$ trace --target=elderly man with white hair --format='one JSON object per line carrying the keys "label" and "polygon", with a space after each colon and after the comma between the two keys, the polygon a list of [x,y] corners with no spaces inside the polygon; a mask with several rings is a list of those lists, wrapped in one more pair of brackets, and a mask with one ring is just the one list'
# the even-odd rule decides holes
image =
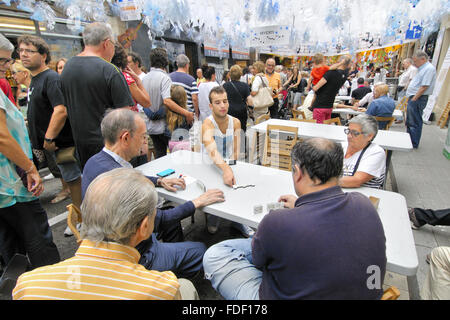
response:
{"label": "elderly man with white hair", "polygon": [[67,62],[61,75],[62,87],[74,140],[82,169],[88,159],[103,148],[103,140],[100,130],[100,122],[106,110],[125,107],[133,107],[134,103],[127,84],[120,70],[110,63],[115,52],[114,37],[110,26],[103,23],[90,23],[83,31],[84,50],[78,55],[73,57]]}
{"label": "elderly man with white hair", "polygon": [[[163,271],[172,270],[176,275],[190,278],[202,272],[202,258],[206,248],[204,244],[200,242],[184,241],[180,220],[194,215],[196,209],[218,202],[224,201],[223,192],[217,189],[211,189],[194,199],[174,208],[165,210],[157,209],[154,232],[149,239],[141,242],[137,248],[141,255],[140,263],[148,269]],[[118,109],[108,113],[102,121],[101,126],[101,131],[104,138],[105,148],[89,159],[83,171],[82,184],[82,193],[83,199],[91,183],[98,175],[114,169],[124,167],[131,168],[130,160],[140,154],[141,150],[147,148],[148,135],[147,135],[145,122],[140,114],[126,109]],[[170,191],[176,192],[177,188],[184,189],[186,185],[184,179],[148,177],[155,186],[164,188]]]}
{"label": "elderly man with white hair", "polygon": [[414,65],[419,69],[416,75],[411,81],[406,92],[406,96],[408,97],[407,114],[406,123],[407,131],[410,135],[413,148],[417,149],[418,148],[421,136],[423,123],[422,115],[428,101],[428,97],[432,94],[436,80],[436,68],[428,61],[429,59],[428,55],[423,51],[417,51],[413,56]]}
{"label": "elderly man with white hair", "polygon": [[21,275],[13,292],[13,298],[19,300],[37,299],[66,300],[103,300],[107,299],[128,300],[171,300],[181,298],[180,290],[187,285],[190,292],[189,298],[199,297],[190,281],[178,279],[173,272],[148,270],[138,264],[140,254],[134,247],[150,237],[154,228],[157,209],[158,196],[154,185],[144,176],[136,170],[125,168],[119,168],[102,174],[95,179],[89,187],[82,205],[83,223],[81,230],[82,241],[74,257],[54,265],[42,267]]}
{"label": "elderly man with white hair", "polygon": [[399,77],[399,81],[397,91],[398,89],[398,98],[399,100],[403,98],[406,94],[406,91],[411,81],[417,73],[418,69],[414,66],[413,61],[411,58],[407,58],[403,60],[402,64],[404,71]]}

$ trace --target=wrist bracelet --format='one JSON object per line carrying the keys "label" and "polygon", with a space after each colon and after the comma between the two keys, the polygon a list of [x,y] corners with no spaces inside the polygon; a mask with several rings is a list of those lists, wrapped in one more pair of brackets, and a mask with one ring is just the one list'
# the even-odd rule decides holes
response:
{"label": "wrist bracelet", "polygon": [[24,172],[27,174],[29,173],[33,170],[34,164],[34,163],[32,163],[31,167],[29,167],[31,168]]}

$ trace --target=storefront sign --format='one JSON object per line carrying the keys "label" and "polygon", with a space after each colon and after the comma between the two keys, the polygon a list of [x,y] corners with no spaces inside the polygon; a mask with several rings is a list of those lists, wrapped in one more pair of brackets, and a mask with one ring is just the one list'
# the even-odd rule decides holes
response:
{"label": "storefront sign", "polygon": [[120,19],[123,21],[127,21],[140,20],[141,18],[141,10],[137,5],[135,0],[119,0],[120,15]]}
{"label": "storefront sign", "polygon": [[247,49],[240,47],[235,47],[237,46],[233,47],[232,48],[232,58],[235,60],[249,60],[250,58],[250,56],[249,49]]}
{"label": "storefront sign", "polygon": [[278,26],[257,27],[250,30],[250,47],[257,47],[280,46],[289,45],[290,41],[290,37],[291,31],[289,26],[276,25]]}

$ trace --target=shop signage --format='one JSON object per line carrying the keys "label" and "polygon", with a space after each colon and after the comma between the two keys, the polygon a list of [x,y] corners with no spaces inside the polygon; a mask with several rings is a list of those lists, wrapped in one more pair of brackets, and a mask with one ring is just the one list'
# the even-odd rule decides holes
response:
{"label": "shop signage", "polygon": [[274,26],[258,27],[250,30],[250,47],[255,47],[282,46],[290,44],[290,39],[291,31],[289,26],[278,25]]}

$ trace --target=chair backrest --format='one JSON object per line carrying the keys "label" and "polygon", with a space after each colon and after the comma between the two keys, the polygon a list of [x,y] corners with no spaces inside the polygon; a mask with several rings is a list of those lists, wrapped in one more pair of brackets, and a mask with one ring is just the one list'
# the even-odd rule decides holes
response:
{"label": "chair backrest", "polygon": [[292,109],[293,118],[290,119],[297,118],[301,117],[299,116],[303,117],[300,119],[306,119],[306,116],[304,112],[305,111],[299,110]]}
{"label": "chair backrest", "polygon": [[286,126],[268,125],[266,132],[262,165],[269,167],[273,167],[284,170],[291,171],[291,153],[292,149],[298,140],[298,128]]}
{"label": "chair backrest", "polygon": [[384,130],[389,130],[389,129],[394,122],[395,122],[395,118],[393,117],[375,117],[375,119],[379,122],[387,122],[386,126]]}
{"label": "chair backrest", "polygon": [[80,234],[77,228],[77,224],[82,222],[82,215],[80,209],[78,208],[73,204],[69,204],[67,207],[68,210],[67,223],[69,227],[75,236],[78,243],[80,243],[82,239],[81,238]]}
{"label": "chair backrest", "polygon": [[316,119],[306,119],[294,118],[289,119],[292,121],[305,122],[317,123]]}
{"label": "chair backrest", "polygon": [[270,115],[269,114],[265,114],[260,116],[255,120],[255,125],[260,123],[264,121],[266,121],[270,119]]}
{"label": "chair backrest", "polygon": [[341,123],[340,118],[336,117],[338,118],[333,118],[326,120],[323,121],[323,124],[333,124],[333,123],[337,125],[341,126]]}
{"label": "chair backrest", "polygon": [[397,300],[400,295],[400,291],[394,286],[392,286],[390,287],[384,291],[383,295],[381,299],[382,300]]}

